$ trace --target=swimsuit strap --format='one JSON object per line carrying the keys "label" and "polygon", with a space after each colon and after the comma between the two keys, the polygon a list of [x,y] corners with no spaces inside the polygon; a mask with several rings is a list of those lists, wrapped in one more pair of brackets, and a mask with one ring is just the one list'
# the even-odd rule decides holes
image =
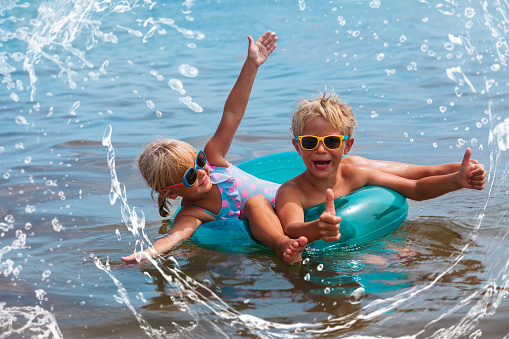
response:
{"label": "swimsuit strap", "polygon": [[218,217],[219,216],[209,211],[208,210],[198,206],[193,205],[189,205],[185,204],[187,205],[181,205],[181,207],[193,207],[201,210],[212,216],[217,219]]}

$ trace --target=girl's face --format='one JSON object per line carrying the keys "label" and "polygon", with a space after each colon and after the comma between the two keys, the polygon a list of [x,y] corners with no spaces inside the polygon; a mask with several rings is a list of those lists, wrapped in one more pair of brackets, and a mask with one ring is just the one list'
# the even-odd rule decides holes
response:
{"label": "girl's face", "polygon": [[[341,162],[343,154],[347,154],[351,148],[353,142],[353,138],[349,138],[348,140],[343,140],[340,147],[336,149],[327,149],[321,140],[315,149],[311,150],[307,150],[302,147],[299,141],[293,139],[293,143],[295,148],[301,156],[304,163],[307,169],[308,173],[318,178],[325,178],[336,173]],[[308,122],[302,131],[302,135],[311,135],[321,137],[331,135],[342,135],[342,132],[337,130],[324,119],[321,117],[315,117]]]}
{"label": "girl's face", "polygon": [[[212,187],[212,183],[210,180],[210,174],[208,164],[207,162],[203,168],[196,167],[197,173],[197,179],[195,183],[190,187],[183,185],[170,186],[160,191],[167,197],[171,199],[175,199],[179,196],[190,199],[197,200],[201,199],[205,194],[209,192]],[[188,155],[190,167],[195,167],[196,153]]]}

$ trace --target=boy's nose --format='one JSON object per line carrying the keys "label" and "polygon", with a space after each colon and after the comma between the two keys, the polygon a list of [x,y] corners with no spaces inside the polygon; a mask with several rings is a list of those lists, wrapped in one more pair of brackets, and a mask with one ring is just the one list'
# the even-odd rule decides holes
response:
{"label": "boy's nose", "polygon": [[324,144],[323,145],[323,141],[319,141],[319,142],[317,146],[316,151],[321,152],[323,152],[327,150]]}

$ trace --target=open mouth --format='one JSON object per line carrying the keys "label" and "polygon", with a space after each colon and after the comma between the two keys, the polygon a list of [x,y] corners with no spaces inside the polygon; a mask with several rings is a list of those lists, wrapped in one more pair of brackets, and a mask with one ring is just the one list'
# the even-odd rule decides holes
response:
{"label": "open mouth", "polygon": [[314,167],[320,170],[324,170],[328,168],[331,162],[330,160],[326,161],[313,161]]}

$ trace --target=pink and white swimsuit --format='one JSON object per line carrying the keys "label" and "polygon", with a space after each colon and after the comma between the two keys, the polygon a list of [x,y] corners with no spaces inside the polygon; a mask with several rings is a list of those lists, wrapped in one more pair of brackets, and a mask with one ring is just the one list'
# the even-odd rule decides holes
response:
{"label": "pink and white swimsuit", "polygon": [[221,194],[221,209],[218,215],[199,207],[194,206],[204,211],[217,219],[224,219],[239,218],[249,197],[256,195],[264,195],[274,206],[275,200],[275,195],[280,185],[269,181],[259,179],[245,172],[233,165],[227,167],[209,166],[210,172],[210,179],[212,183],[217,185]]}

